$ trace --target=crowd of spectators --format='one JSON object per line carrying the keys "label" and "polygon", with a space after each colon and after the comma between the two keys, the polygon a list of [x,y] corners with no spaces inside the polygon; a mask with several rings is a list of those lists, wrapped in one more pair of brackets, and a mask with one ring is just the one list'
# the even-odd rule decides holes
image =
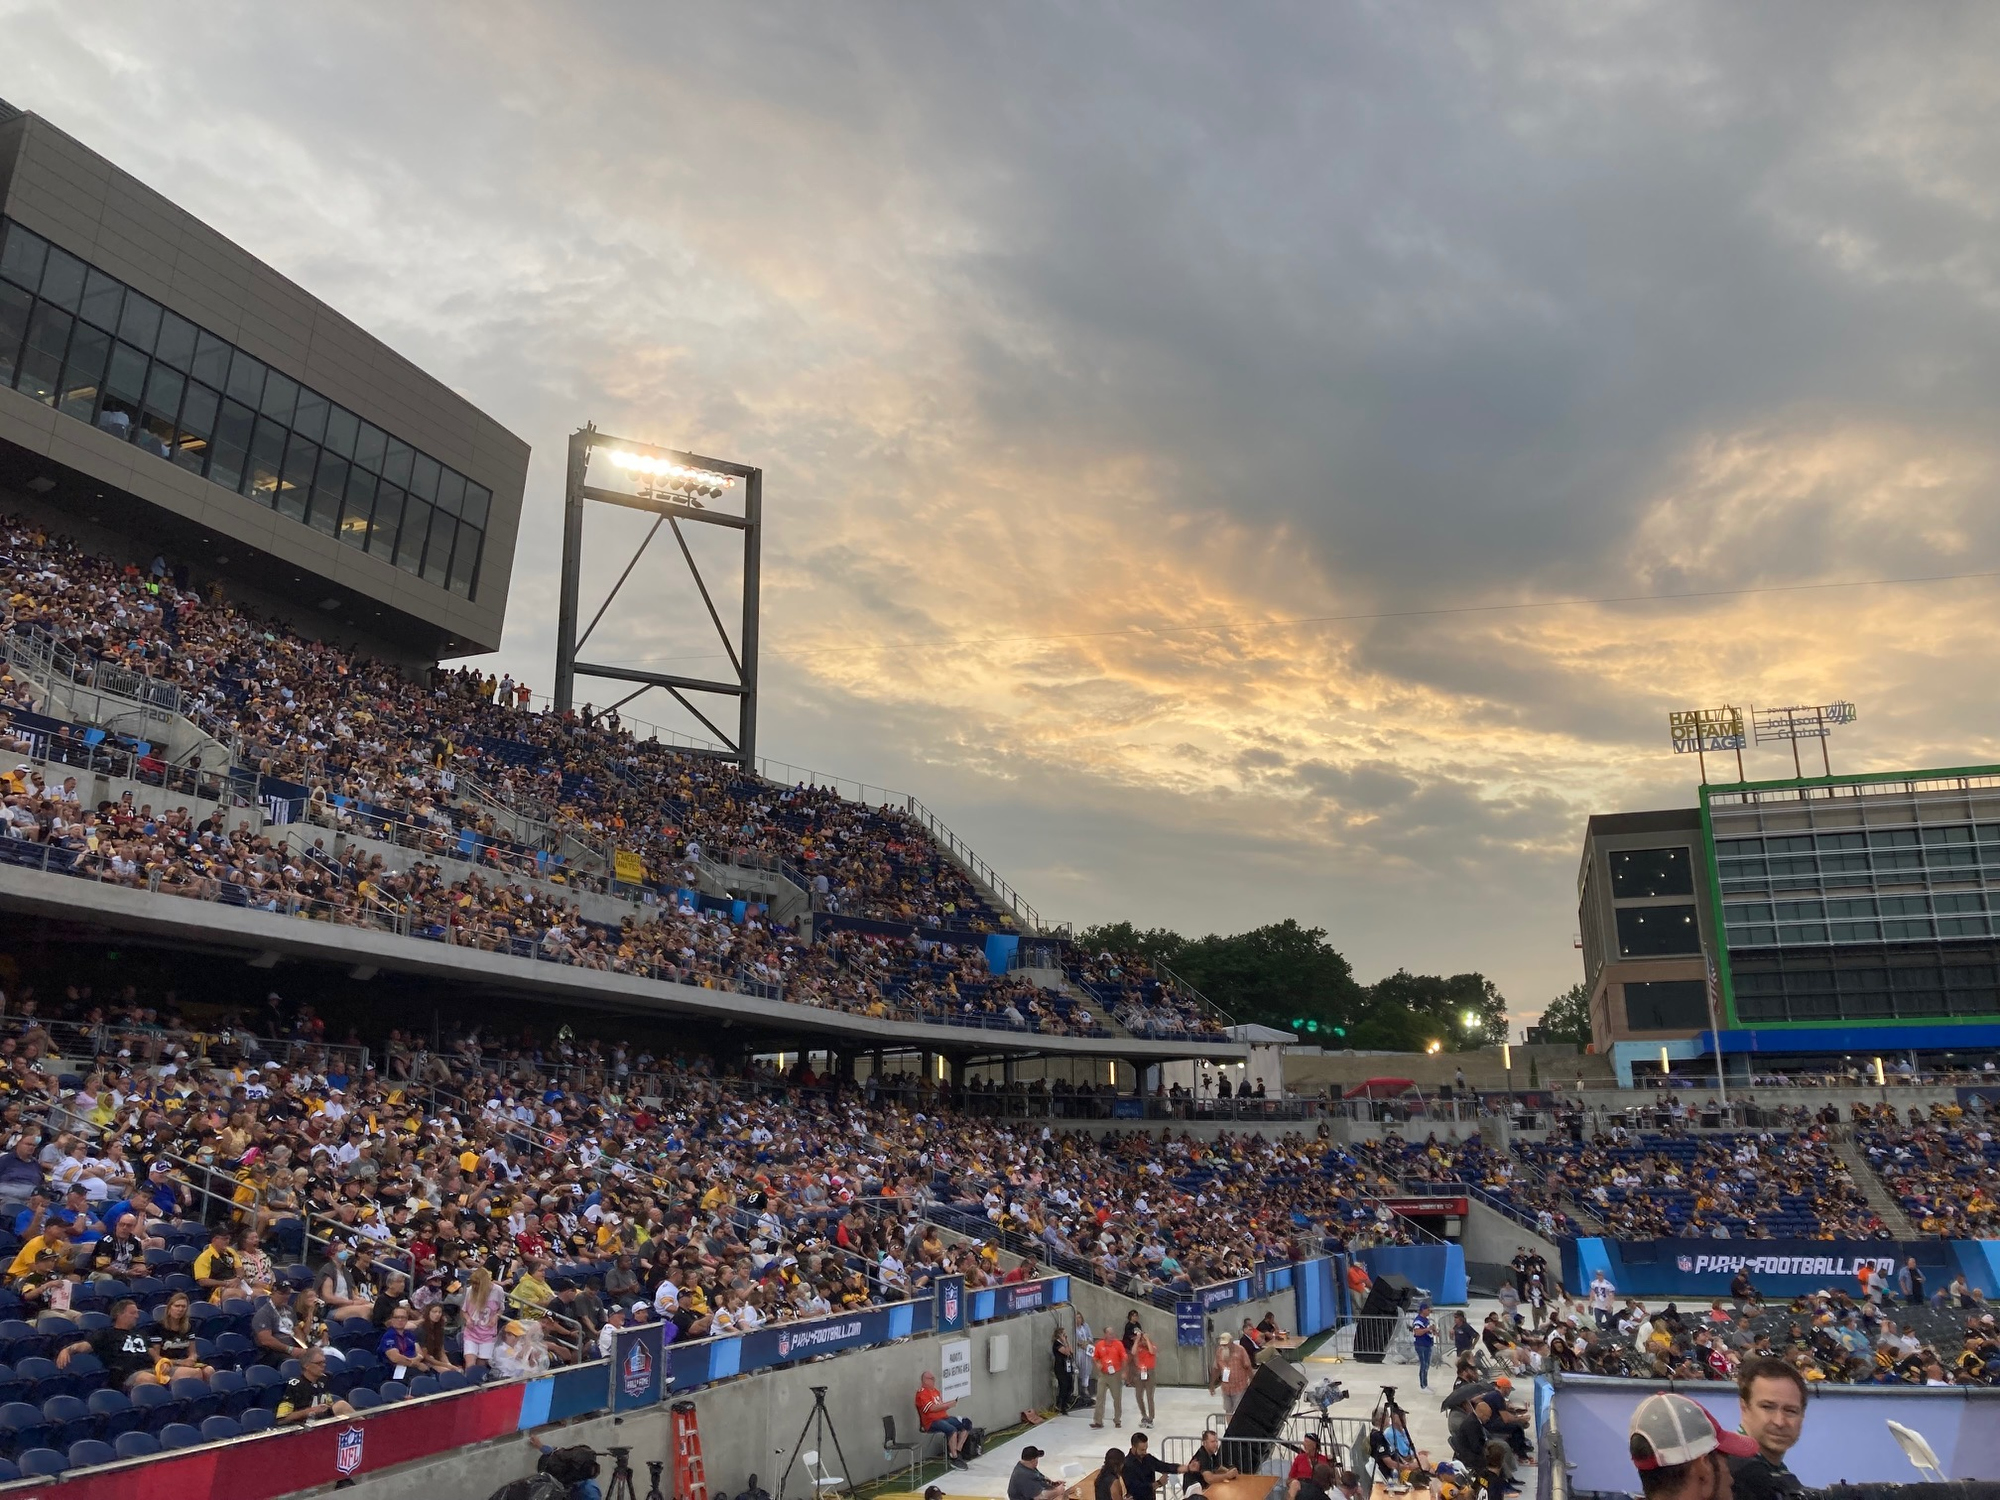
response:
{"label": "crowd of spectators", "polygon": [[[164,784],[159,809],[132,797],[85,808],[76,778],[19,765],[0,784],[6,835],[42,847],[62,868],[107,881],[616,972],[637,974],[883,1017],[1065,1035],[1108,1035],[1088,1002],[990,969],[979,936],[1002,922],[907,812],[852,803],[821,787],[782,788],[625,732],[615,715],[532,713],[518,685],[454,671],[424,684],[176,585],[169,573],[96,559],[28,524],[2,521],[4,626],[53,639],[83,659],[112,664],[178,688],[182,709],[229,742],[237,764],[301,790],[298,824],[257,827],[228,801],[178,806]],[[764,907],[718,911],[693,893],[705,857],[782,866],[810,889],[817,909],[899,924],[900,932],[834,929],[816,945],[773,923]],[[617,918],[586,913],[576,896],[605,886],[574,862],[538,865],[526,847],[497,836],[496,806],[543,819],[548,841],[635,852],[658,879],[641,906]],[[24,683],[11,676],[1,685],[12,705],[28,707]],[[32,743],[20,717],[7,743],[20,754]],[[1179,1031],[1214,1032],[1174,1010]],[[404,832],[425,830],[413,855]]]}
{"label": "crowd of spectators", "polygon": [[1706,1237],[1721,1239],[1796,1237],[1858,1239],[1892,1237],[1833,1144],[1827,1127],[1814,1124],[1802,1130],[1665,1135],[1633,1133],[1618,1125],[1581,1143],[1564,1140],[1517,1144],[1516,1152],[1545,1185],[1579,1199],[1615,1238]]}
{"label": "crowd of spectators", "polygon": [[1068,980],[1109,1010],[1133,1036],[1168,1039],[1221,1034],[1222,1021],[1204,1007],[1182,986],[1143,956],[1102,951],[1094,955],[1071,949],[1065,967]]}
{"label": "crowd of spectators", "polygon": [[1914,1305],[1899,1301],[1895,1285],[1878,1282],[1865,1290],[1833,1288],[1769,1306],[1752,1294],[1685,1309],[1674,1303],[1650,1310],[1635,1298],[1599,1317],[1583,1302],[1558,1296],[1546,1321],[1534,1328],[1504,1312],[1492,1314],[1476,1329],[1459,1314],[1452,1331],[1461,1378],[1525,1377],[1551,1370],[1653,1380],[1733,1382],[1743,1361],[1765,1356],[1783,1359],[1811,1383],[1899,1385],[1992,1385],[2000,1382],[2000,1325],[1962,1282]]}
{"label": "crowd of spectators", "polygon": [[1969,1111],[1955,1103],[1934,1105],[1927,1111],[1910,1108],[1907,1121],[1900,1120],[1893,1104],[1858,1105],[1854,1112],[1855,1141],[1920,1233],[1954,1239],[1991,1239],[2000,1233],[2000,1142],[1996,1142],[1991,1117],[1982,1104]]}

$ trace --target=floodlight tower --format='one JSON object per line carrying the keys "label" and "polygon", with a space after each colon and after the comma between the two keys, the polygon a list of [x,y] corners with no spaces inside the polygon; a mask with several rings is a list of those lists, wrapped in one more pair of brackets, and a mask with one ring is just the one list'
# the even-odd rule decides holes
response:
{"label": "floodlight tower", "polygon": [[[573,709],[575,678],[583,676],[639,685],[607,710],[618,708],[651,688],[661,688],[713,733],[725,749],[712,753],[755,771],[761,536],[761,469],[609,436],[588,423],[570,438],[566,481],[561,584],[556,650],[554,702],[559,713]],[[577,657],[663,524],[669,527],[735,673],[734,680],[695,678],[581,661]],[[651,513],[656,519],[587,626],[577,633],[585,506],[593,502]],[[684,521],[742,532],[741,617],[736,641],[732,641],[681,528]],[[733,737],[688,698],[689,693],[735,698],[738,722]],[[594,454],[613,471],[601,476],[591,472]]]}

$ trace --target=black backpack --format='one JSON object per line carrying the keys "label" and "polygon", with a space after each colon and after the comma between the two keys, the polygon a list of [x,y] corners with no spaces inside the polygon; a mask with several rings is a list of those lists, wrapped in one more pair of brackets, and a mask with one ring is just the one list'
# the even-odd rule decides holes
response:
{"label": "black backpack", "polygon": [[547,1476],[568,1489],[585,1480],[597,1478],[600,1470],[595,1450],[587,1446],[579,1445],[550,1450],[543,1455],[538,1464],[538,1473]]}
{"label": "black backpack", "polygon": [[514,1481],[496,1491],[488,1500],[567,1500],[570,1492],[568,1487],[561,1485],[548,1475],[538,1474],[528,1478]]}

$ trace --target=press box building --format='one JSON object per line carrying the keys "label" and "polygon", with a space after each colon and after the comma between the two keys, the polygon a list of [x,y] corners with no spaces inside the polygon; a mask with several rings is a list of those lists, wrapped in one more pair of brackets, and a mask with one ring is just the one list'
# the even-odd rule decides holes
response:
{"label": "press box building", "polygon": [[438,380],[196,218],[38,116],[0,105],[0,505],[70,525],[89,541],[184,558],[196,574],[315,633],[363,643],[409,665],[495,649],[501,636],[529,454],[528,445]]}
{"label": "press box building", "polygon": [[2000,767],[1970,767],[1703,786],[1694,808],[1594,816],[1588,822],[1578,882],[1579,924],[1595,1046],[1617,1059],[1621,1076],[1655,1067],[1663,1045],[1673,1071],[1711,1072],[1718,1046],[1734,1073],[1885,1058],[1979,1065],[2000,1045]]}

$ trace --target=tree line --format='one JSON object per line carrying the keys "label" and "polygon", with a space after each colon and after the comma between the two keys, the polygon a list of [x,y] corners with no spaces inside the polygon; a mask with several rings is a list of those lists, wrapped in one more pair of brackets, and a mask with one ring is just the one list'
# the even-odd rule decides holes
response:
{"label": "tree line", "polygon": [[1507,1040],[1507,1003],[1491,980],[1476,972],[1444,976],[1396,972],[1365,986],[1355,979],[1350,963],[1330,944],[1326,930],[1289,919],[1241,933],[1190,938],[1166,928],[1139,929],[1128,921],[1086,928],[1074,941],[1086,953],[1137,954],[1164,966],[1242,1023],[1263,1024],[1330,1048],[1424,1052],[1436,1042],[1447,1051],[1472,1050]]}

